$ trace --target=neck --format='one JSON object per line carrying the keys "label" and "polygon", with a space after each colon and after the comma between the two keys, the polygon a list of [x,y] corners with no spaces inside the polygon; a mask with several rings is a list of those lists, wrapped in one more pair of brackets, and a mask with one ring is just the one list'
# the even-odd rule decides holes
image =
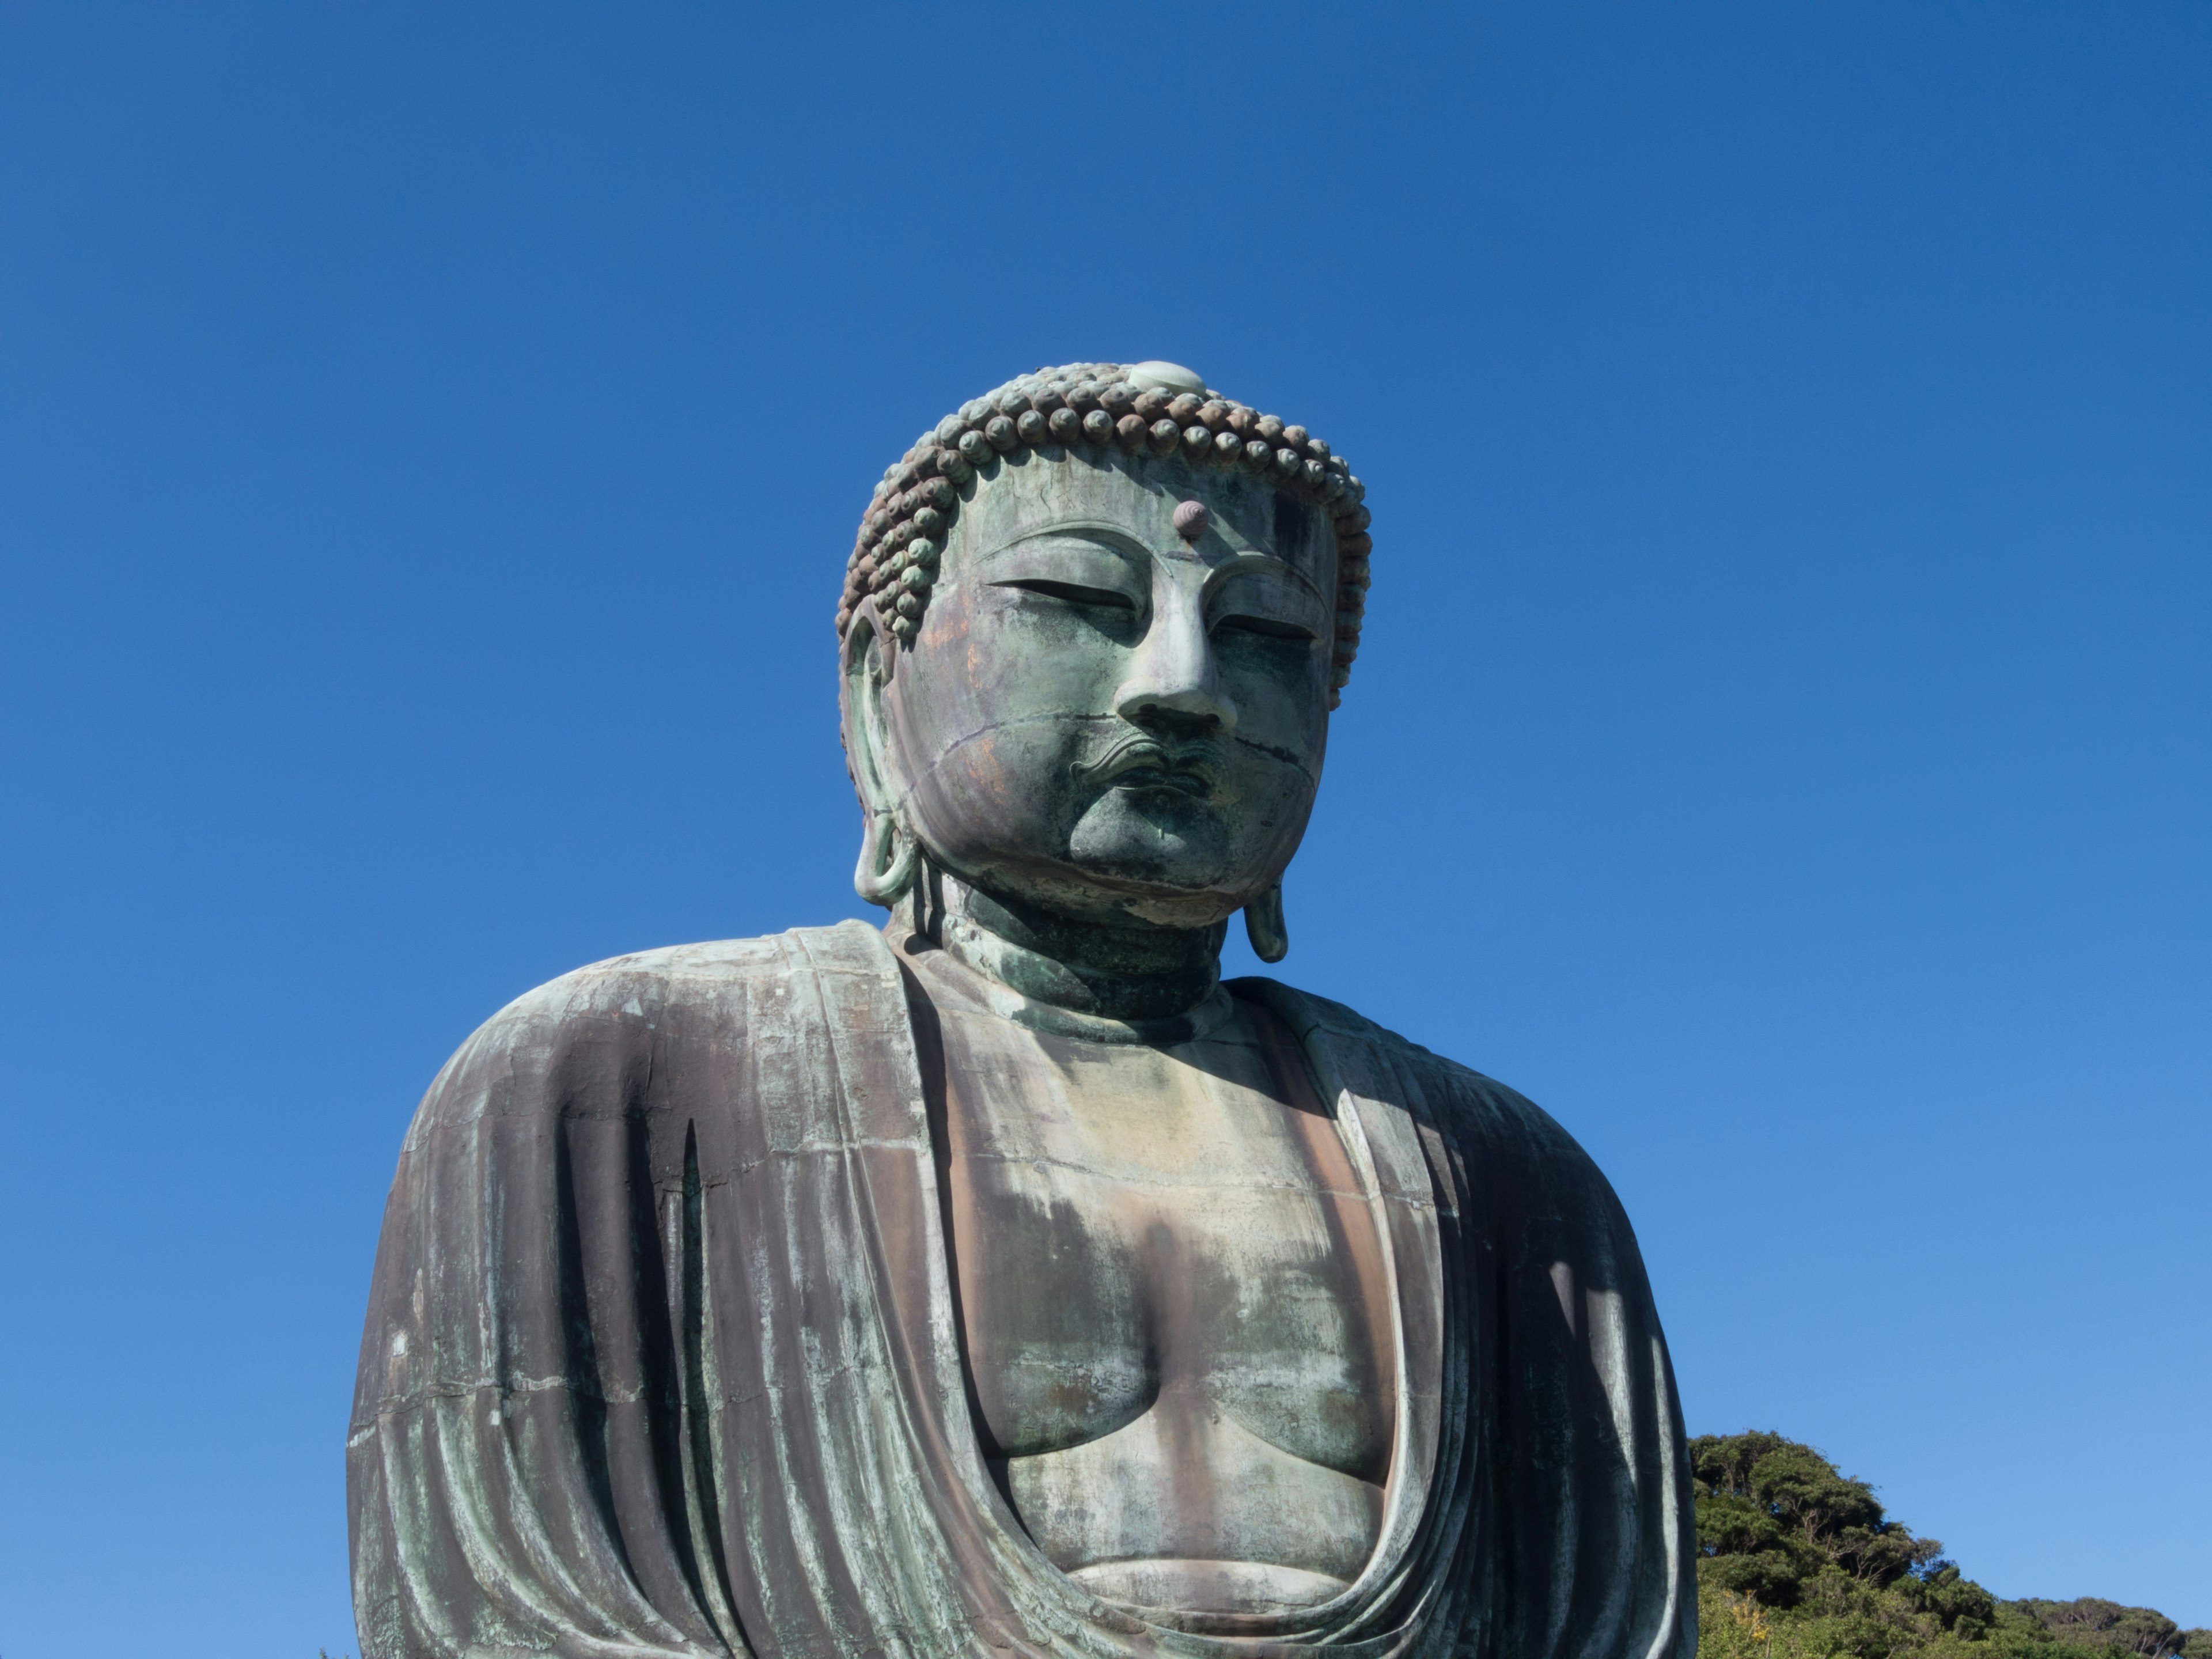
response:
{"label": "neck", "polygon": [[933,873],[931,900],[921,906],[927,935],[958,961],[1032,1000],[1086,1015],[1127,1022],[1158,1020],[1188,1012],[1211,995],[1219,981],[1219,951],[1225,935],[1225,922],[1194,930],[1107,924],[1071,917],[987,893],[949,876]]}

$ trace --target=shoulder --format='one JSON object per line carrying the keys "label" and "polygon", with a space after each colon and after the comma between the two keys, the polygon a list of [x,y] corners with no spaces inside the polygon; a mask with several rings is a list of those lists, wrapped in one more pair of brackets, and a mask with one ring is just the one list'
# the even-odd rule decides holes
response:
{"label": "shoulder", "polygon": [[1232,993],[1268,1006],[1297,1032],[1329,1096],[1340,1090],[1402,1111],[1419,1131],[1439,1203],[1455,1211],[1471,1199],[1501,1228],[1566,1253],[1572,1238],[1603,1238],[1603,1249],[1623,1260],[1634,1255],[1633,1236],[1615,1191],[1591,1157],[1556,1119],[1518,1091],[1396,1034],[1340,1004],[1262,979],[1237,981]]}
{"label": "shoulder", "polygon": [[622,955],[575,969],[524,994],[491,1016],[465,1042],[438,1075],[422,1104],[425,1114],[474,1115],[500,1100],[624,1094],[626,1076],[744,1048],[770,1028],[786,1037],[816,1017],[837,980],[896,982],[896,967],[878,933],[858,921],[762,937],[680,945]]}
{"label": "shoulder", "polygon": [[1343,1004],[1260,976],[1231,982],[1232,994],[1264,1004],[1289,1024],[1313,1058],[1339,1073],[1339,1084],[1404,1108],[1415,1117],[1460,1139],[1472,1136],[1486,1143],[1492,1155],[1510,1155],[1597,1173],[1579,1144],[1548,1112],[1512,1087],[1389,1030]]}
{"label": "shoulder", "polygon": [[514,1028],[698,1012],[756,994],[778,995],[797,982],[830,974],[895,975],[896,968],[880,933],[856,921],[824,927],[796,928],[774,935],[672,945],[617,956],[578,968],[526,993],[489,1019],[477,1035]]}

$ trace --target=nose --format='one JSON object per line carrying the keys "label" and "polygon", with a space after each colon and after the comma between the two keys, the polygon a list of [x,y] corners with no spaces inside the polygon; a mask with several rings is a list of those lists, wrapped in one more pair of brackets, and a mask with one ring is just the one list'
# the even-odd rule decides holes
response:
{"label": "nose", "polygon": [[1115,712],[1134,725],[1175,736],[1227,735],[1236,730],[1237,707],[1219,686],[1213,654],[1196,595],[1174,592],[1169,583],[1170,592],[1156,592],[1153,623],[1135,652],[1129,673],[1115,694]]}

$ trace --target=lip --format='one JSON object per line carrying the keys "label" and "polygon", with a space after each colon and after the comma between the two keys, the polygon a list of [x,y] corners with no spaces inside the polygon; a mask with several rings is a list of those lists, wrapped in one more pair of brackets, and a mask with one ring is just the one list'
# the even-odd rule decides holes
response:
{"label": "lip", "polygon": [[1097,760],[1074,769],[1085,781],[1105,788],[1121,788],[1133,791],[1169,790],[1204,799],[1213,793],[1215,781],[1211,744],[1173,746],[1148,737],[1133,737],[1119,742]]}

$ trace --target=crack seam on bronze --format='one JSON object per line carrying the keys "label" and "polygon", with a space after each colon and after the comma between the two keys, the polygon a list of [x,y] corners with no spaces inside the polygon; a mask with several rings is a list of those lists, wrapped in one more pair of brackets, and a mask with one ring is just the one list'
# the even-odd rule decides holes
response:
{"label": "crack seam on bronze", "polygon": [[[924,778],[931,777],[953,752],[999,732],[1037,726],[1055,726],[1072,720],[1088,724],[1110,721],[1135,725],[1117,714],[1048,714],[994,722],[962,734],[943,751],[931,757],[920,779],[910,781],[896,799],[902,808],[907,805]],[[1318,776],[1287,751],[1233,732],[1226,740],[1256,751],[1292,767],[1314,787],[1318,789]]]}
{"label": "crack seam on bronze", "polygon": [[860,1150],[885,1150],[921,1156],[926,1144],[919,1139],[858,1138],[849,1140],[836,1140],[803,1144],[793,1147],[772,1148],[760,1157],[745,1159],[729,1167],[726,1171],[709,1178],[702,1176],[701,1184],[702,1190],[726,1185],[780,1159],[832,1157]]}
{"label": "crack seam on bronze", "polygon": [[[487,1393],[498,1393],[501,1397],[566,1390],[605,1405],[637,1404],[648,1396],[643,1385],[632,1389],[601,1390],[569,1378],[540,1378],[507,1384],[489,1382],[436,1383],[412,1389],[380,1405],[376,1414],[379,1422],[418,1409],[423,1403],[441,1400],[455,1400]],[[742,1395],[722,1394],[715,1402],[729,1407],[781,1399],[795,1390],[804,1392],[849,1377],[866,1382],[883,1372],[881,1362],[857,1358],[807,1375],[799,1384],[776,1382]]]}
{"label": "crack seam on bronze", "polygon": [[445,1381],[424,1384],[410,1389],[379,1407],[379,1419],[422,1401],[442,1399],[457,1399],[483,1393],[497,1393],[503,1398],[566,1389],[580,1396],[606,1405],[636,1404],[648,1396],[645,1387],[608,1389],[572,1378],[532,1378],[504,1382],[494,1380],[466,1382]]}
{"label": "crack seam on bronze", "polygon": [[1064,1169],[1076,1174],[1136,1187],[1156,1187],[1181,1190],[1261,1190],[1290,1192],[1366,1201],[1366,1193],[1271,1178],[1225,1181],[1144,1175],[1130,1176],[1112,1174],[1060,1158],[992,1152],[966,1152],[958,1155],[965,1160]]}

